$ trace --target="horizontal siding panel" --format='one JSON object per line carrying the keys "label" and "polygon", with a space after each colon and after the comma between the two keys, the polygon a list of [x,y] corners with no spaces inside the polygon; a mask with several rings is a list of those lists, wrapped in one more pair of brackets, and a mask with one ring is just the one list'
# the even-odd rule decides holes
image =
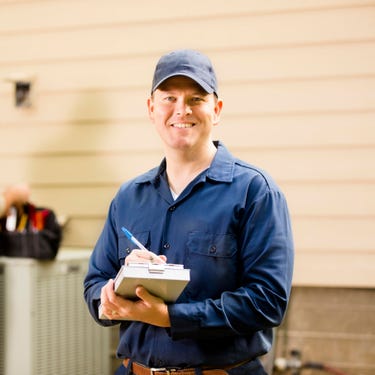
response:
{"label": "horizontal siding panel", "polygon": [[31,200],[37,205],[51,207],[60,215],[66,216],[69,219],[73,217],[80,217],[84,216],[93,218],[98,217],[104,217],[108,210],[110,202],[117,192],[119,185],[108,185],[104,186],[84,185],[85,186],[57,187],[49,187],[31,186],[32,193]]}
{"label": "horizontal siding panel", "polygon": [[45,158],[35,157],[23,158],[17,157],[13,158],[9,158],[5,161],[0,159],[0,169],[7,171],[5,176],[0,176],[0,181],[16,181],[25,180],[34,185],[37,184],[97,184],[120,183],[125,180],[135,176],[151,168],[160,163],[161,157],[161,152],[132,152],[121,155],[111,155],[69,156],[71,155]]}
{"label": "horizontal siding panel", "polygon": [[85,218],[71,218],[67,224],[63,232],[63,237],[61,245],[63,247],[74,247],[89,248],[93,248],[102,230],[105,220],[104,216],[100,218],[93,218],[89,219]]}
{"label": "horizontal siding panel", "polygon": [[294,286],[306,286],[343,287],[375,288],[375,252],[360,252],[356,251],[339,253],[328,249],[324,252],[302,251],[296,253],[294,270],[293,283]]}
{"label": "horizontal siding panel", "polygon": [[0,81],[0,94],[10,94],[13,90],[11,81],[20,77],[33,77],[37,86],[37,91],[41,93],[55,91],[78,91],[90,89],[93,90],[101,90],[130,88],[137,87],[147,87],[147,93],[150,90],[153,71],[159,55],[155,55],[127,56],[115,58],[71,60],[65,60],[53,62],[38,62],[26,64],[8,64],[0,65],[0,76],[8,79]]}
{"label": "horizontal siding panel", "polygon": [[[26,178],[31,184],[42,184],[117,183],[136,175],[160,163],[162,155],[161,151],[134,152],[119,154],[60,156],[44,158],[38,157],[9,157],[5,159],[0,159],[0,170],[7,171],[5,176],[0,176],[0,181],[18,181]],[[282,182],[291,181],[296,181],[364,182],[375,181],[375,170],[372,165],[375,158],[375,149],[364,149],[312,150],[269,150],[261,151],[233,150],[234,154],[242,159],[266,170],[278,181]]]}
{"label": "horizontal siding panel", "polygon": [[[351,8],[309,12],[272,14],[264,15],[259,17],[239,16],[234,17],[228,16],[216,19],[202,19],[196,18],[183,22],[171,19],[167,22],[163,21],[147,24],[132,24],[101,28],[64,30],[54,32],[34,34],[16,34],[8,36],[0,35],[0,50],[8,52],[0,55],[0,63],[52,60],[89,57],[108,56],[132,54],[159,52],[165,49],[165,41],[168,36],[168,49],[172,49],[184,47],[193,47],[199,49],[217,49],[245,47],[261,47],[279,45],[343,42],[365,40],[372,40],[375,36],[375,7],[365,7],[356,9]],[[176,26],[180,32],[176,36]]]}
{"label": "horizontal siding panel", "polygon": [[[221,94],[225,102],[224,115],[244,115],[289,114],[319,112],[373,111],[375,107],[375,77],[335,80],[322,80],[302,82],[274,82],[267,84],[247,84],[227,85],[222,87]],[[65,122],[95,120],[100,121],[109,120],[113,121],[135,119],[144,119],[147,115],[146,100],[149,93],[146,88],[134,88],[129,90],[107,91],[86,91],[70,93],[60,93],[35,95],[34,107],[26,111],[14,107],[12,97],[0,97],[0,105],[2,112],[0,126],[4,126],[9,122],[22,122],[26,120],[28,124],[43,122]]]}
{"label": "horizontal siding panel", "polygon": [[304,215],[302,216],[333,217],[355,217],[362,218],[371,217],[375,218],[375,181],[372,183],[359,183],[355,184],[351,183],[325,183],[284,183],[280,185],[287,198],[290,211],[293,215],[297,216]]}
{"label": "horizontal siding panel", "polygon": [[[69,1],[58,2],[54,1],[45,2],[35,1],[11,1],[1,0],[0,5],[0,32],[14,32],[26,30],[46,30],[59,28],[80,27],[118,23],[130,23],[169,19],[184,19],[193,17],[210,18],[226,16],[231,13],[241,14],[246,13],[280,12],[310,9],[319,9],[328,7],[353,6],[353,0],[290,0],[282,2],[275,0],[270,0],[266,2],[260,2],[256,0],[231,0],[230,6],[226,0],[208,0],[198,3],[193,2],[182,12],[171,0],[160,0],[154,3],[147,0],[140,0],[131,3],[120,0],[112,0],[104,2],[99,0],[91,0],[89,5],[86,1]],[[361,1],[357,0],[354,5],[357,6],[373,4],[373,1]],[[49,14],[51,17],[40,17],[44,14]],[[168,16],[166,17],[165,9],[168,9]],[[17,19],[17,24],[11,21]],[[74,5],[74,12],[71,11]]]}
{"label": "horizontal siding panel", "polygon": [[[244,115],[241,117],[224,115],[220,125],[215,128],[214,138],[222,140],[230,149],[237,149],[248,148],[252,150],[262,148],[288,148],[355,147],[370,145],[375,145],[375,111],[371,113],[361,113],[283,116],[269,116],[253,117]],[[115,151],[122,152],[161,149],[161,143],[153,126],[145,115],[143,120],[126,121],[117,123],[59,124],[55,123],[31,124],[5,124],[0,127],[0,154],[47,154],[63,153],[108,152]]]}
{"label": "horizontal siding panel", "polygon": [[224,50],[219,52],[213,51],[210,56],[214,64],[221,82],[243,82],[249,81],[254,82],[261,81],[295,79],[346,76],[374,74],[375,68],[375,44],[370,42],[359,42],[355,43],[320,45],[300,45],[291,47],[285,46],[276,48],[252,49]]}
{"label": "horizontal siding panel", "polygon": [[[314,309],[319,309],[319,303],[323,306],[335,307],[341,311],[346,305],[352,305],[353,310],[362,311],[375,311],[375,306],[371,297],[374,296],[375,290],[363,289],[353,289],[349,290],[345,288],[336,288],[332,289],[318,288],[295,288],[292,290],[290,310],[292,311],[298,307],[302,307]],[[359,327],[354,328],[354,321],[352,329],[341,327],[342,330],[357,333]],[[290,321],[292,332],[294,329],[294,325],[298,326],[304,322]],[[328,323],[320,321],[320,325]],[[372,314],[372,319],[375,319],[375,314]],[[335,328],[339,330],[340,326]],[[375,330],[375,325],[372,326]]]}
{"label": "horizontal siding panel", "polygon": [[303,150],[267,150],[261,151],[233,150],[235,155],[260,167],[266,170],[277,180],[281,182],[290,181],[321,181],[336,182],[341,181],[346,182],[355,181],[362,182],[374,181],[375,175],[375,171],[373,167],[373,163],[375,156],[375,149],[367,148],[360,149],[339,149]]}
{"label": "horizontal siding panel", "polygon": [[[220,84],[247,81],[256,82],[261,81],[329,77],[375,75],[375,43],[350,44],[297,46],[291,48],[245,49],[213,51],[210,54],[219,78]],[[150,87],[154,65],[159,56],[155,54],[136,56],[127,56],[116,58],[95,59],[76,61],[36,62],[32,64],[22,64],[0,65],[0,77],[11,79],[24,76],[35,76],[38,93],[66,90],[103,89],[133,87]],[[13,90],[13,86],[3,79],[0,83],[0,93],[10,94]]]}
{"label": "horizontal siding panel", "polygon": [[26,125],[21,126],[13,125],[0,127],[0,155],[8,153],[13,154],[44,154],[47,158],[50,154],[95,152],[96,153],[105,152],[120,151],[118,152],[161,150],[161,143],[154,129],[147,119],[145,122],[141,122],[135,121],[131,123],[117,124],[101,124],[71,125],[67,124],[51,125],[46,124],[42,126],[34,125],[30,126]]}
{"label": "horizontal siding panel", "polygon": [[0,119],[0,126],[5,125],[9,122],[25,122],[29,124],[54,122],[96,121],[115,121],[119,119],[124,120],[142,119],[147,118],[147,107],[146,103],[149,91],[145,89],[134,89],[127,91],[88,91],[65,93],[55,93],[35,95],[33,107],[28,109],[15,108],[13,104],[13,98],[9,97],[0,97],[0,108],[2,108],[2,115]]}
{"label": "horizontal siding panel", "polygon": [[[339,111],[365,111],[375,108],[375,77],[371,77],[360,79],[324,80],[293,82],[283,82],[266,84],[262,83],[235,85],[228,85],[222,88],[222,96],[225,101],[226,109],[227,113],[245,114],[258,113],[268,114],[271,113],[306,112]],[[240,101],[239,98],[245,98]]]}
{"label": "horizontal siding panel", "polygon": [[[374,216],[353,218],[349,217],[339,217],[335,218],[325,217],[299,217],[293,217],[293,223],[296,251],[313,250],[318,250],[324,253],[328,251],[336,252],[338,254],[346,254],[358,251],[375,253],[375,243]],[[375,264],[372,266],[375,268]]]}
{"label": "horizontal siding panel", "polygon": [[254,116],[233,116],[225,114],[227,107],[224,102],[224,112],[220,124],[215,129],[214,133],[217,138],[223,140],[226,145],[231,148],[247,148],[251,149],[265,147],[288,148],[333,147],[375,145],[375,111],[366,113],[318,114],[310,113],[298,115]]}

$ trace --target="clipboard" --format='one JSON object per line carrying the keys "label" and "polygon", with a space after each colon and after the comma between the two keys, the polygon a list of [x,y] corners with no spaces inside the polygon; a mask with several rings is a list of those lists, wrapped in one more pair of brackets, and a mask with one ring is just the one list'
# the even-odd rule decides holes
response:
{"label": "clipboard", "polygon": [[[135,293],[136,286],[141,285],[147,289],[149,293],[161,298],[166,302],[175,302],[180,295],[187,284],[190,280],[190,269],[185,269],[183,265],[179,264],[162,264],[140,263],[130,263],[127,265],[123,265],[116,276],[114,283],[114,289],[115,293],[127,299],[137,300]],[[99,319],[108,319],[101,311],[101,306],[99,306]]]}

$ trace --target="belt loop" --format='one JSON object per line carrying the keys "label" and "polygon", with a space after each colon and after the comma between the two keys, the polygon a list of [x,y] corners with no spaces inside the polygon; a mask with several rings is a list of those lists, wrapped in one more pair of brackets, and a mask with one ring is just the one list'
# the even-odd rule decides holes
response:
{"label": "belt loop", "polygon": [[203,375],[202,369],[197,367],[197,368],[194,369],[196,375]]}

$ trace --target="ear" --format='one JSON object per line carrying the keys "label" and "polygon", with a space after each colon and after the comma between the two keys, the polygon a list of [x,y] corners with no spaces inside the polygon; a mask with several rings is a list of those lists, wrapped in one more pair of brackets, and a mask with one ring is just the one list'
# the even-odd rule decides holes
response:
{"label": "ear", "polygon": [[154,103],[152,97],[149,97],[147,101],[148,114],[151,121],[153,122],[154,118]]}
{"label": "ear", "polygon": [[223,105],[223,101],[221,99],[217,99],[216,101],[213,118],[213,125],[216,126],[219,124],[220,118],[221,113]]}

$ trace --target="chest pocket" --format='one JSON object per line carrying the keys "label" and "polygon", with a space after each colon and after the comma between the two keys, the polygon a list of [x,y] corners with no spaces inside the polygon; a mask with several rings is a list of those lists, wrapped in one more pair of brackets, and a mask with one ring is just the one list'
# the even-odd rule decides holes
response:
{"label": "chest pocket", "polygon": [[[122,233],[118,239],[118,258],[121,264],[124,264],[124,259],[129,255],[132,250],[137,248],[137,245],[136,245],[131,241]],[[137,232],[133,234],[139,241],[142,244],[147,248],[149,247],[149,231],[145,231],[141,232]]]}
{"label": "chest pocket", "polygon": [[189,233],[187,243],[187,247],[190,254],[194,254],[212,257],[221,258],[230,258],[236,253],[237,249],[237,245],[235,236],[230,234],[220,234],[201,232],[195,231]]}
{"label": "chest pocket", "polygon": [[208,298],[219,298],[224,291],[231,291],[236,289],[238,273],[237,270],[237,249],[236,236],[229,234],[219,234],[195,231],[189,233],[187,241],[187,258],[186,263],[187,267],[191,269],[191,280],[186,290],[186,295],[189,299],[199,301]]}

